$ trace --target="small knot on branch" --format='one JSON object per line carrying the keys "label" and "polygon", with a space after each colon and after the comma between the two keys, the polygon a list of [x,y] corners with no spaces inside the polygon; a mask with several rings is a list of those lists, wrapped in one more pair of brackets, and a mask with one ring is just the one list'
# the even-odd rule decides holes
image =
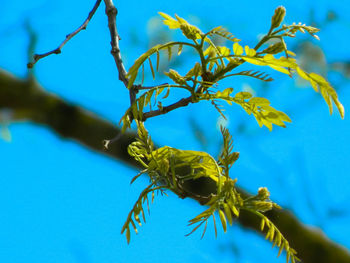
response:
{"label": "small knot on branch", "polygon": [[105,11],[108,16],[112,15],[116,16],[118,13],[118,11],[116,7],[114,6],[110,6],[106,8],[106,11]]}
{"label": "small knot on branch", "polygon": [[114,55],[112,54],[116,54],[120,53],[120,52],[119,48],[118,48],[114,46],[113,46],[111,50],[111,54]]}

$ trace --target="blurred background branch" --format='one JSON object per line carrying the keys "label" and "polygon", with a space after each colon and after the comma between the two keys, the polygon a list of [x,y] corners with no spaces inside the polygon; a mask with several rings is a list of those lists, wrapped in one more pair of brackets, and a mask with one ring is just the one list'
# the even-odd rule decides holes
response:
{"label": "blurred background branch", "polygon": [[[136,135],[133,133],[126,133],[121,136],[118,141],[110,145],[109,149],[105,152],[102,142],[105,138],[109,138],[121,132],[116,126],[85,109],[63,100],[56,95],[48,93],[36,82],[32,79],[25,80],[17,78],[9,73],[2,70],[0,73],[0,111],[6,110],[11,113],[11,121],[29,121],[39,125],[43,125],[53,131],[61,137],[67,139],[71,139],[82,145],[100,153],[121,161],[136,168],[138,164],[127,154],[127,146],[134,140]],[[327,263],[331,262],[344,263],[350,262],[350,253],[343,247],[335,243],[326,237],[322,231],[304,225],[292,214],[286,210],[277,211],[275,210],[267,213],[269,217],[281,230],[291,244],[298,252],[299,257],[306,263]],[[254,229],[259,233],[260,223],[260,219],[242,211],[239,221],[242,226]],[[245,191],[240,189],[241,193],[246,195]],[[210,191],[216,192],[215,187]]]}
{"label": "blurred background branch", "polygon": [[[5,70],[0,70],[0,120],[2,137],[8,141],[12,138],[8,128],[9,124],[17,122],[33,123],[37,125],[46,127],[65,140],[72,140],[94,151],[135,168],[137,164],[127,155],[126,146],[135,139],[135,134],[131,132],[118,137],[118,141],[105,151],[102,144],[102,140],[115,137],[120,131],[117,125],[105,119],[103,114],[94,114],[85,107],[77,106],[76,101],[72,102],[46,90],[50,90],[50,86],[46,84],[44,90],[37,81],[33,70],[28,71],[26,79],[22,79]],[[289,198],[287,206],[297,212],[290,212],[286,210],[269,212],[268,216],[272,219],[290,241],[292,247],[297,250],[304,263],[327,263],[331,262],[344,263],[350,262],[349,251],[339,244],[329,239],[324,233],[324,226],[329,223],[332,216],[347,214],[347,205],[340,206],[320,201],[319,195],[314,194],[308,183],[313,180],[308,173],[305,157],[299,152],[293,153],[293,161],[298,172],[296,176],[303,190],[300,198],[306,200],[309,211],[315,220],[312,224],[321,227],[322,230],[304,225],[299,217],[295,204],[294,190],[286,191],[282,193]],[[319,47],[307,40],[298,42],[291,48],[302,60],[304,68],[325,75],[331,75],[333,84],[339,93],[343,88],[349,81],[350,64],[347,56],[327,61],[325,55]],[[148,36],[144,37],[136,30],[127,33],[132,42],[127,44],[125,55],[129,60],[128,55],[138,49],[144,50],[156,43],[169,41],[172,37],[161,25],[160,20],[156,18],[151,18],[148,23]],[[268,169],[263,173],[256,173],[252,168],[252,173],[262,177],[273,169],[278,170],[278,177],[274,177],[282,191],[289,188],[286,168],[277,161],[269,157],[266,153],[254,145],[253,154],[261,159],[255,164],[262,169]],[[232,123],[230,130],[241,140],[249,141],[253,138],[260,138],[263,133],[249,118],[230,118]],[[219,144],[205,126],[201,126],[195,113],[191,113],[188,122],[194,136],[204,149],[220,148]],[[320,100],[318,96],[314,94],[300,97],[297,102],[289,105],[287,112],[295,116],[303,116],[305,113],[299,105],[316,106]],[[314,18],[315,12],[310,14],[312,25],[323,28],[330,27],[340,19],[336,12],[330,10],[324,19]],[[33,54],[37,40],[37,36],[28,19],[25,25],[25,29],[30,38],[28,49],[28,57]],[[258,223],[256,218],[242,213],[240,220],[240,225],[252,229],[258,229]],[[186,66],[186,59],[179,59],[168,62],[166,58],[160,65],[160,72],[166,70],[170,64],[173,68]],[[264,83],[257,88],[260,96],[270,96],[274,91],[269,83]],[[322,174],[318,174],[318,188],[325,200],[331,197],[324,193]],[[104,64],[103,73],[107,63],[101,63],[100,58],[93,63],[92,57],[90,62],[94,67],[94,74],[100,78],[107,77],[98,75],[98,64]],[[230,248],[237,254],[242,254],[236,246],[239,242],[235,236],[230,239],[235,243]],[[74,87],[63,82],[58,84],[60,90],[64,90],[65,86]],[[113,86],[110,81],[106,84],[99,80],[98,86]],[[252,90],[250,83],[244,83],[243,88]],[[190,51],[184,50],[184,57],[190,57]],[[112,107],[114,111],[121,106],[114,103]],[[266,167],[266,162],[270,162],[274,168]],[[23,153],[18,151],[18,155],[20,161]],[[298,86],[303,86],[303,82],[297,81]],[[207,24],[213,25],[206,16]],[[209,118],[205,117],[205,123],[210,122]],[[197,23],[200,18],[192,17]],[[59,69],[68,68],[69,64]],[[70,29],[72,22],[68,20]],[[102,24],[105,26],[105,16]],[[28,173],[22,176],[32,176]],[[250,149],[245,149],[247,154]],[[42,70],[38,67],[38,73]],[[22,164],[19,160],[17,165]],[[84,90],[82,94],[88,92]],[[117,96],[121,96],[119,91]]]}

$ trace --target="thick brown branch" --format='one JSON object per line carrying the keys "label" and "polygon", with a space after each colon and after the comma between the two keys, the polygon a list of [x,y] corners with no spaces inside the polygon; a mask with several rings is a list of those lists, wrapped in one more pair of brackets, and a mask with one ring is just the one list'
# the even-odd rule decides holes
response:
{"label": "thick brown branch", "polygon": [[129,157],[127,151],[127,147],[135,138],[135,134],[131,133],[126,133],[122,134],[117,142],[109,147],[108,151],[105,151],[102,143],[105,138],[113,138],[116,134],[120,134],[120,130],[116,126],[105,120],[81,108],[63,100],[53,94],[44,91],[37,83],[29,81],[22,81],[5,72],[0,70],[0,109],[8,109],[13,119],[23,121],[27,120],[40,125],[48,127],[63,138],[71,139],[93,150],[117,159],[121,160],[129,165],[135,166],[139,165]]}
{"label": "thick brown branch", "polygon": [[48,56],[52,54],[60,54],[61,52],[61,50],[65,44],[81,31],[86,29],[87,26],[90,21],[94,15],[100,4],[102,0],[97,0],[93,8],[89,13],[87,18],[80,27],[79,27],[73,32],[67,35],[64,41],[55,49],[51,51],[41,54],[35,54],[33,57],[33,62],[28,63],[27,66],[28,68],[32,68],[36,62],[43,58]]}
{"label": "thick brown branch", "polygon": [[[91,149],[100,153],[105,154],[117,160],[121,160],[130,165],[137,167],[137,164],[130,157],[127,152],[127,147],[134,139],[136,135],[132,133],[122,134],[117,143],[111,145],[108,151],[103,151],[102,140],[113,136],[116,134],[120,134],[120,130],[112,124],[81,108],[65,101],[52,94],[45,92],[37,83],[18,79],[6,72],[0,70],[0,109],[6,109],[12,111],[14,118],[24,120],[28,120],[40,125],[44,125],[64,138],[68,138],[86,146]],[[346,263],[350,262],[350,254],[345,248],[328,239],[320,230],[303,225],[296,217],[286,210],[268,211],[267,216],[274,222],[289,241],[292,247],[298,251],[298,255],[303,261],[303,263],[328,263],[333,262],[342,263]],[[254,215],[245,213],[242,211],[239,220],[240,224],[246,227],[254,229],[259,233],[259,220]],[[205,190],[205,195],[216,192],[216,183],[212,184],[203,180],[200,185],[195,185],[194,187],[203,191]],[[206,200],[201,200],[195,197],[191,197],[202,203]],[[241,189],[240,194],[245,194]]]}

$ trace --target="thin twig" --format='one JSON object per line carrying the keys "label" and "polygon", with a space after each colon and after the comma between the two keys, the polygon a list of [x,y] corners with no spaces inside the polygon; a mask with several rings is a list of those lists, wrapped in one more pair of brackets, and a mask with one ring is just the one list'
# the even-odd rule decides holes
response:
{"label": "thin twig", "polygon": [[[108,18],[108,27],[110,32],[111,40],[111,53],[115,61],[118,70],[119,76],[119,80],[123,82],[127,89],[129,81],[127,77],[127,71],[126,71],[123,63],[119,46],[119,40],[120,38],[117,30],[116,19],[118,12],[117,8],[114,5],[112,0],[104,0],[105,6],[105,12]],[[129,89],[130,105],[133,105],[136,99],[136,95],[138,91],[137,87],[134,85]],[[108,148],[108,145],[115,142],[119,140],[120,136],[116,135],[113,139],[109,140],[104,140],[104,144],[105,148]]]}
{"label": "thin twig", "polygon": [[[29,43],[27,48],[27,52],[28,60],[29,62],[33,56],[34,52],[35,51],[38,39],[38,37],[29,20],[26,20],[25,23],[25,28],[28,34],[29,38]],[[28,79],[34,79],[34,69],[28,69],[27,76]]]}
{"label": "thin twig", "polygon": [[27,66],[28,68],[32,68],[36,62],[43,58],[48,56],[52,54],[60,54],[61,52],[61,50],[65,44],[81,31],[86,29],[87,26],[90,21],[95,13],[100,4],[102,0],[97,0],[93,8],[89,13],[87,18],[82,25],[73,32],[67,35],[64,41],[55,49],[51,51],[41,54],[35,54],[33,57],[33,62],[28,63]]}
{"label": "thin twig", "polygon": [[[127,73],[124,66],[121,56],[121,54],[119,46],[119,37],[116,24],[116,17],[118,12],[116,7],[114,5],[112,0],[104,0],[105,6],[106,4],[106,9],[105,11],[108,18],[108,25],[110,33],[111,39],[111,44],[112,48],[111,53],[115,61],[119,74],[119,79],[123,82],[126,87],[128,87],[128,82]],[[137,91],[134,87],[129,90],[130,98],[130,105],[132,105],[136,99],[136,95]]]}
{"label": "thin twig", "polygon": [[162,108],[158,110],[150,111],[143,114],[143,121],[144,121],[149,118],[157,116],[168,113],[169,112],[178,108],[187,106],[188,104],[192,102],[192,96],[186,98],[184,98],[175,103],[172,104],[168,106]]}

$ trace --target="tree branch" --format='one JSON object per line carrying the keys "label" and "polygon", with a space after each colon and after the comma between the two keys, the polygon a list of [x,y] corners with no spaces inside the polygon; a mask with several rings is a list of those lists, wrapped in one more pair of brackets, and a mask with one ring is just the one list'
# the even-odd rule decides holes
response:
{"label": "tree branch", "polygon": [[164,107],[160,108],[162,109],[147,112],[143,114],[143,121],[147,120],[149,118],[157,116],[168,113],[169,112],[178,108],[187,106],[191,101],[192,97],[191,96],[189,97],[180,99],[180,100],[168,106]]}
{"label": "tree branch", "polygon": [[88,24],[94,15],[100,4],[102,0],[97,0],[93,8],[89,13],[87,18],[80,27],[79,27],[74,31],[66,36],[65,40],[55,49],[51,51],[41,54],[35,54],[33,57],[33,62],[28,63],[27,66],[28,68],[32,68],[36,62],[40,61],[39,60],[52,54],[60,54],[63,47],[63,46],[82,30],[85,30]]}
{"label": "tree branch", "polygon": [[[127,73],[123,64],[123,63],[119,46],[119,40],[120,38],[118,34],[116,23],[116,16],[118,12],[116,7],[114,5],[112,0],[104,0],[106,7],[105,11],[108,18],[108,25],[110,33],[111,39],[111,44],[112,48],[111,53],[115,61],[119,74],[119,80],[121,80],[128,89],[128,84],[129,82],[127,78]],[[130,105],[132,105],[136,99],[136,96],[137,90],[133,87],[129,89],[130,101]]]}
{"label": "tree branch", "polygon": [[[40,85],[32,80],[22,80],[15,77],[4,71],[0,71],[0,110],[6,109],[12,111],[13,118],[17,120],[27,120],[37,124],[45,126],[64,138],[73,140],[95,151],[126,163],[138,168],[138,164],[127,154],[127,146],[134,140],[136,135],[133,133],[127,133],[120,135],[118,142],[110,146],[109,151],[103,151],[102,140],[120,133],[120,129],[86,110],[65,101],[54,95],[43,90]],[[293,215],[289,211],[283,210],[268,211],[267,215],[282,232],[289,241],[291,246],[298,251],[298,256],[302,259],[304,263],[328,263],[333,262],[342,263],[346,263],[350,262],[350,254],[345,248],[328,239],[320,230],[311,228],[304,225]],[[254,229],[259,233],[260,226],[258,218],[251,214],[247,214],[242,211],[238,220],[242,226]],[[205,182],[208,192],[216,192],[216,184],[209,184]],[[241,188],[240,191],[242,195],[246,194]]]}

